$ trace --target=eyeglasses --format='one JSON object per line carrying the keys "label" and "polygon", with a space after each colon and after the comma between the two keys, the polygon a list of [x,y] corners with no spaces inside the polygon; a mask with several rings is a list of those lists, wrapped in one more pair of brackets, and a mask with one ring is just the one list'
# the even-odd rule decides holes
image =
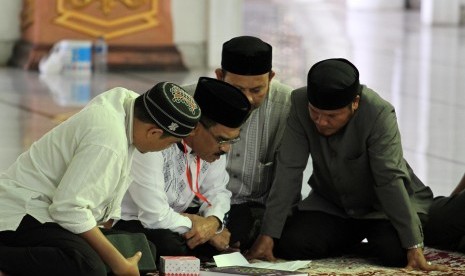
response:
{"label": "eyeglasses", "polygon": [[199,122],[216,141],[220,147],[222,146],[235,144],[241,140],[241,138],[240,136],[232,139],[224,139],[220,137],[215,136],[215,134],[211,132],[210,128],[208,128],[203,124],[205,123]]}
{"label": "eyeglasses", "polygon": [[[237,137],[232,139],[226,140],[225,140],[221,138],[215,138],[217,142],[220,147],[224,145],[231,145],[236,143],[240,141],[242,139],[239,137]],[[212,134],[211,131],[210,133]]]}

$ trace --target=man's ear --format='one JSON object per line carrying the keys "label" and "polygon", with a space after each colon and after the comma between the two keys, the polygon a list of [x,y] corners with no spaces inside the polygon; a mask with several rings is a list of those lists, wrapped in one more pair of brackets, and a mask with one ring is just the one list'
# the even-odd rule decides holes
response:
{"label": "man's ear", "polygon": [[164,131],[160,128],[156,126],[153,126],[148,129],[147,134],[151,136],[156,135],[157,135],[157,134],[161,136],[162,135]]}
{"label": "man's ear", "polygon": [[269,74],[269,79],[270,81],[274,78],[275,74],[275,73],[272,69]]}
{"label": "man's ear", "polygon": [[358,109],[360,100],[360,96],[358,94],[354,99],[352,103],[352,108],[354,111]]}
{"label": "man's ear", "polygon": [[198,133],[201,126],[200,122],[199,124],[198,122],[196,126],[193,130],[188,136],[194,136]]}
{"label": "man's ear", "polygon": [[216,77],[219,80],[224,80],[224,76],[223,71],[221,68],[217,68],[215,71]]}

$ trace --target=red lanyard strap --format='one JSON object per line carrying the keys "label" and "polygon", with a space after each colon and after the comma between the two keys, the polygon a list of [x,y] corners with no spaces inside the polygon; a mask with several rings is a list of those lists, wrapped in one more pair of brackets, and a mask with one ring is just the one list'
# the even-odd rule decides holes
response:
{"label": "red lanyard strap", "polygon": [[200,200],[208,204],[208,206],[211,206],[211,204],[206,197],[199,192],[199,182],[198,182],[200,171],[200,160],[199,156],[196,156],[196,190],[194,190],[193,186],[192,175],[190,170],[189,163],[187,156],[187,147],[184,141],[183,139],[183,141],[184,151],[186,163],[186,175],[190,189]]}

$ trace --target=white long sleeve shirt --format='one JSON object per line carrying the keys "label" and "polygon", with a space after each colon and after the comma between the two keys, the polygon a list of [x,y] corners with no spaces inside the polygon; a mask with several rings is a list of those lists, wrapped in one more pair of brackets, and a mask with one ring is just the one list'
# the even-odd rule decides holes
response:
{"label": "white long sleeve shirt", "polygon": [[112,217],[119,217],[121,200],[130,182],[130,167],[132,155],[135,149],[132,143],[132,135],[134,101],[138,94],[123,88],[114,88],[96,97],[81,111],[57,126],[31,145],[30,149],[25,152],[4,172],[0,174],[0,231],[17,229],[23,217],[28,214],[42,223],[53,222],[76,234],[85,232]]}
{"label": "white long sleeve shirt", "polygon": [[[217,161],[209,163],[200,159],[199,175],[197,176],[196,156],[190,153],[186,154],[175,144],[163,151],[143,154],[135,153],[131,172],[133,181],[123,199],[121,219],[126,220],[139,220],[144,227],[151,229],[167,229],[182,234],[188,231],[192,226],[191,220],[181,214],[192,204],[195,196],[188,183],[186,172],[186,159],[188,163],[192,177],[193,188],[196,192],[196,180],[198,176],[199,188],[198,192],[207,198],[211,205],[201,201],[199,214],[205,217],[214,215],[222,221],[225,214],[229,211],[231,192],[226,189],[226,185],[229,179],[226,169],[226,159],[224,155]],[[192,151],[188,147],[188,152]]]}
{"label": "white long sleeve shirt", "polygon": [[[289,86],[280,82],[275,78],[270,83],[269,93],[259,108],[253,111],[250,116],[241,128],[241,140],[232,147],[227,155],[227,171],[230,177],[227,187],[232,193],[231,200],[232,204],[239,204],[247,202],[253,202],[265,205],[275,173],[275,157],[286,126],[286,122],[290,108],[290,97],[293,89]],[[196,84],[192,84],[184,87],[189,94],[194,95]]]}

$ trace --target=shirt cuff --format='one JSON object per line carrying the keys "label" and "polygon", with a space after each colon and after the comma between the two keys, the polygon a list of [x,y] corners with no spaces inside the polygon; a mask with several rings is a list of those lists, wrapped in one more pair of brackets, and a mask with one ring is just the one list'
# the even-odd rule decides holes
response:
{"label": "shirt cuff", "polygon": [[220,221],[220,226],[216,232],[215,233],[215,234],[219,234],[223,231],[225,227],[225,223]]}

